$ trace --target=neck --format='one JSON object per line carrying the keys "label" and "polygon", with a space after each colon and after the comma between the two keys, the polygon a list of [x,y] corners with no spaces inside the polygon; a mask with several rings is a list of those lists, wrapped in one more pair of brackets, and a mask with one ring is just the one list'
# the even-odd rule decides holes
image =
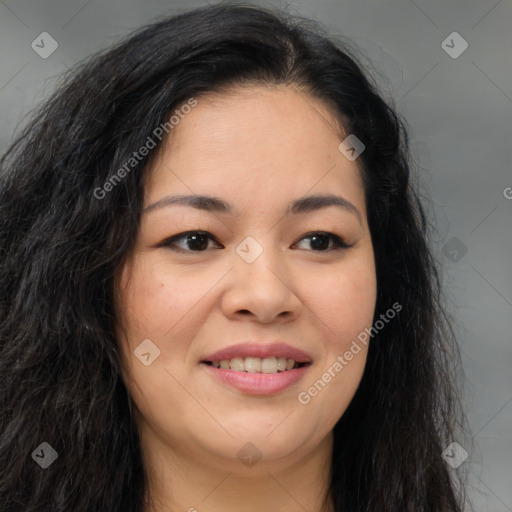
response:
{"label": "neck", "polygon": [[325,508],[322,501],[328,492],[332,452],[332,433],[325,437],[314,451],[287,463],[283,459],[267,462],[259,461],[250,468],[246,467],[237,459],[221,459],[210,453],[205,453],[203,457],[192,456],[167,445],[154,436],[144,436],[144,429],[141,433],[141,443],[148,480],[148,489],[149,501],[144,512],[240,512],[267,512],[274,509],[283,512],[307,511],[312,512],[333,512],[332,504]]}

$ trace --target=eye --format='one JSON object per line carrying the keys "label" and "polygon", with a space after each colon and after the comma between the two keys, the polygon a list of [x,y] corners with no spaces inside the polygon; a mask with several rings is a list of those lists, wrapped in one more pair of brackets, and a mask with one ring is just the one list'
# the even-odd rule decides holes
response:
{"label": "eye", "polygon": [[[190,231],[178,234],[170,237],[158,245],[168,247],[172,250],[175,250],[179,252],[203,252],[208,249],[208,242],[211,240],[220,245],[209,232],[195,230],[197,231]],[[180,245],[181,241],[185,242]]]}
{"label": "eye", "polygon": [[[203,252],[209,249],[209,241],[215,242],[218,249],[222,247],[212,235],[206,231],[196,230],[177,234],[163,241],[159,246],[164,246],[169,248],[178,252]],[[319,231],[309,233],[300,239],[299,243],[308,239],[314,252],[331,252],[329,251],[351,247],[342,238],[332,233]],[[298,243],[296,242],[292,246],[293,249]]]}
{"label": "eye", "polygon": [[[303,237],[300,241],[308,240],[313,248],[313,251],[318,252],[331,252],[329,251],[351,247],[343,239],[336,235],[332,233],[324,232],[312,232]],[[330,245],[329,241],[332,241],[332,245]],[[295,242],[294,246],[297,244]]]}

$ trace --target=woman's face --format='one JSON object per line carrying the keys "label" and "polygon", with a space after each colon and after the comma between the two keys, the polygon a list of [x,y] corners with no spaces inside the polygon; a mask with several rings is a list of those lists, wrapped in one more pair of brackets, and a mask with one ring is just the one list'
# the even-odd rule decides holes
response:
{"label": "woman's face", "polygon": [[[136,419],[145,448],[182,456],[218,467],[237,467],[241,471],[296,462],[331,442],[331,431],[348,406],[361,380],[368,348],[356,339],[372,323],[376,298],[376,276],[363,187],[357,161],[351,161],[337,148],[347,135],[339,132],[330,111],[317,100],[284,86],[268,88],[256,86],[198,98],[196,106],[180,120],[148,170],[143,213],[135,249],[118,277],[119,338],[127,387],[135,405]],[[207,196],[214,199],[176,202],[173,197]],[[297,369],[284,370],[290,359],[306,364]],[[314,196],[335,199],[338,203],[321,199],[307,199]],[[349,247],[337,247],[338,236]],[[196,231],[207,232],[181,236],[177,234]]]}

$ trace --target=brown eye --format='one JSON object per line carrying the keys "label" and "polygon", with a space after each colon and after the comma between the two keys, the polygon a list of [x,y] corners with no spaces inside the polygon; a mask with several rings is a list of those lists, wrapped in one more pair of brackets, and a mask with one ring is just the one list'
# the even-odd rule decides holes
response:
{"label": "brown eye", "polygon": [[[338,236],[332,233],[324,232],[313,232],[315,233],[310,233],[303,237],[300,241],[308,240],[313,251],[320,252],[329,252],[333,250],[350,247],[345,241]],[[333,243],[330,245],[331,241]]]}
{"label": "brown eye", "polygon": [[208,248],[208,243],[210,240],[216,242],[216,241],[208,232],[202,231],[189,231],[187,232],[181,233],[165,240],[161,245],[169,248],[173,250],[188,252],[205,252]]}

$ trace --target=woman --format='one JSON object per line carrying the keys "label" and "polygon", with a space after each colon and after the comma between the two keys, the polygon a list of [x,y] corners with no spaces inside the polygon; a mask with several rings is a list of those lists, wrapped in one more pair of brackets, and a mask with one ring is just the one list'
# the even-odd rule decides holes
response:
{"label": "woman", "polygon": [[403,124],[349,54],[303,20],[252,7],[218,5],[195,10],[151,25],[74,71],[2,159],[0,195],[0,338],[2,387],[0,509],[4,511],[321,511],[462,511],[464,497],[456,474],[441,457],[462,418],[450,366],[458,351],[441,306],[438,277],[428,243],[427,221],[409,176],[407,137]]}

